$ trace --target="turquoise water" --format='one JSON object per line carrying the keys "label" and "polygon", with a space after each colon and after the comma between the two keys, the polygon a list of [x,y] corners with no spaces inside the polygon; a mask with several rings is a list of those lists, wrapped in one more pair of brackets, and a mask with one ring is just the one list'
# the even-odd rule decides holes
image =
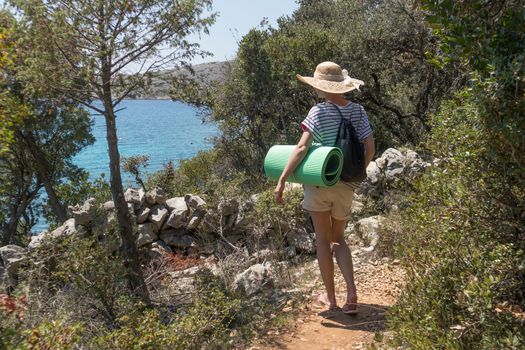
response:
{"label": "turquoise water", "polygon": [[[117,133],[121,158],[144,154],[150,156],[149,165],[146,169],[147,173],[161,169],[170,159],[177,165],[180,160],[193,157],[198,151],[211,148],[210,138],[218,134],[217,128],[209,123],[203,123],[197,114],[197,109],[183,103],[166,100],[124,100],[119,107],[124,109],[117,113]],[[93,132],[97,142],[83,150],[75,157],[74,163],[88,171],[92,180],[104,173],[109,180],[109,159],[107,149],[105,120],[103,116],[96,115],[92,116],[94,121]],[[125,182],[131,179],[129,174],[122,173]]]}
{"label": "turquoise water", "polygon": [[[119,142],[119,150],[121,157],[146,154],[150,157],[149,164],[144,172],[152,172],[160,169],[171,159],[176,167],[181,160],[191,158],[201,150],[212,148],[211,138],[218,135],[218,130],[215,125],[208,123],[203,123],[195,108],[182,103],[165,100],[124,100],[118,108],[125,108],[117,113],[117,134]],[[93,180],[103,173],[109,182],[109,160],[107,148],[105,119],[100,115],[92,115],[94,123],[92,132],[96,140],[94,144],[83,149],[74,159],[74,163],[90,173],[90,179]],[[32,230],[37,233],[47,228],[47,224],[43,218],[39,218],[38,223]],[[131,175],[122,172],[124,186],[134,185]]]}

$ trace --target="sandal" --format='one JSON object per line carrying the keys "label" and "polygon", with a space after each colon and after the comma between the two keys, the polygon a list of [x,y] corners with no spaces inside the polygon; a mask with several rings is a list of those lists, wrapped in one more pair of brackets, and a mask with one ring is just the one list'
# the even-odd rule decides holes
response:
{"label": "sandal", "polygon": [[354,315],[358,313],[357,305],[358,307],[357,301],[357,299],[355,302],[351,303],[345,303],[342,308],[342,312],[345,314],[352,315]]}
{"label": "sandal", "polygon": [[333,311],[341,309],[335,304],[330,303],[327,299],[326,294],[320,294],[318,297],[318,301],[325,306],[329,307],[328,308],[328,311]]}

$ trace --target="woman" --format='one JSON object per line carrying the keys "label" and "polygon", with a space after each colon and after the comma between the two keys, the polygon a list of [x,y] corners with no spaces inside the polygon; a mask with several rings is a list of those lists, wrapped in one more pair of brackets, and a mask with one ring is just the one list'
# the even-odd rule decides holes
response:
{"label": "woman", "polygon": [[[278,203],[283,203],[283,192],[286,180],[301,162],[313,141],[326,146],[333,146],[336,140],[341,118],[349,118],[365,148],[365,163],[367,167],[375,152],[375,147],[371,128],[366,114],[362,106],[344,99],[343,94],[359,88],[364,82],[349,77],[346,70],[342,70],[340,66],[332,62],[323,62],[317,66],[313,77],[304,77],[297,75],[298,80],[314,88],[320,97],[324,97],[325,101],[312,107],[306,118],[301,124],[303,133],[282,174],[275,189],[275,198]],[[326,305],[331,310],[338,309],[335,293],[333,253],[344,277],[347,288],[346,301],[342,308],[343,312],[347,314],[357,313],[357,293],[354,281],[352,258],[351,253],[344,238],[344,231],[351,213],[351,208],[354,190],[359,183],[347,183],[340,180],[335,186],[328,188],[304,185],[304,195],[303,208],[308,211],[313,221],[316,236],[317,248],[317,257],[322,278],[327,292],[319,296],[319,301]]]}

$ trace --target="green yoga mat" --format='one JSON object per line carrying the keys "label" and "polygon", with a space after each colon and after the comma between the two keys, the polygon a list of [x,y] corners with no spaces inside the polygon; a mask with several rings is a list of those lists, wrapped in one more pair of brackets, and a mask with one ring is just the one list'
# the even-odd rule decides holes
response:
{"label": "green yoga mat", "polygon": [[[334,186],[338,181],[342,170],[343,162],[343,154],[339,148],[313,145],[309,149],[307,154],[301,163],[296,169],[293,175],[288,178],[286,181],[326,187]],[[277,145],[270,148],[264,160],[264,170],[266,175],[272,179],[279,179],[287,163],[289,158],[296,146],[294,145]]]}

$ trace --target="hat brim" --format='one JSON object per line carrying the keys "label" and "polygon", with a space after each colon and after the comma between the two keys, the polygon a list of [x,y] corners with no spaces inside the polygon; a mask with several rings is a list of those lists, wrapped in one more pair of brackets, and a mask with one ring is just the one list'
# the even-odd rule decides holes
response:
{"label": "hat brim", "polygon": [[311,77],[304,77],[298,74],[297,73],[296,78],[303,83],[308,85],[316,89],[326,93],[340,94],[349,92],[359,88],[354,85],[347,85],[343,82],[339,82],[323,80]]}

